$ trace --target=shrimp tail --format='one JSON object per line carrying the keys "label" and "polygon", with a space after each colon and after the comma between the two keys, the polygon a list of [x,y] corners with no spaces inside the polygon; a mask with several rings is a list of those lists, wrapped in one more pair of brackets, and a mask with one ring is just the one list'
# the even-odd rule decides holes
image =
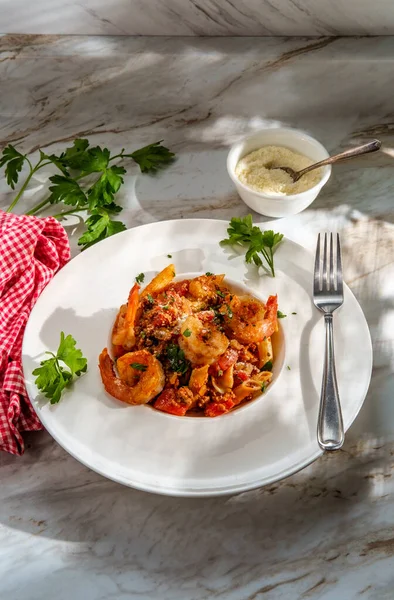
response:
{"label": "shrimp tail", "polygon": [[278,304],[277,295],[273,296],[269,296],[266,305],[266,309],[264,317],[263,326],[263,333],[265,338],[269,337],[275,333],[278,329],[278,322],[277,318]]}
{"label": "shrimp tail", "polygon": [[134,327],[138,307],[139,299],[139,292],[140,288],[139,284],[135,283],[131,289],[129,294],[126,314],[125,319],[125,327]]}
{"label": "shrimp tail", "polygon": [[129,293],[126,309],[123,322],[119,328],[120,317],[119,314],[115,323],[112,339],[113,346],[123,346],[128,349],[131,349],[135,344],[135,333],[134,328],[136,320],[139,303],[139,294],[140,286],[135,282]]}
{"label": "shrimp tail", "polygon": [[115,398],[123,402],[130,404],[134,404],[131,398],[130,391],[130,387],[116,376],[114,368],[114,364],[110,356],[109,356],[107,348],[104,348],[99,357],[99,367],[102,380],[106,391]]}

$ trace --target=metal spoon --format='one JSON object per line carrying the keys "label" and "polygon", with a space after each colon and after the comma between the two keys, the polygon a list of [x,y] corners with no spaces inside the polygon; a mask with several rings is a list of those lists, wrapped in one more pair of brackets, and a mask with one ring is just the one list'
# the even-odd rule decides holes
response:
{"label": "metal spoon", "polygon": [[313,164],[299,171],[295,171],[289,167],[272,167],[272,169],[281,169],[290,175],[294,183],[298,181],[305,174],[317,168],[334,163],[379,150],[381,146],[381,142],[376,139],[370,142],[353,148]]}

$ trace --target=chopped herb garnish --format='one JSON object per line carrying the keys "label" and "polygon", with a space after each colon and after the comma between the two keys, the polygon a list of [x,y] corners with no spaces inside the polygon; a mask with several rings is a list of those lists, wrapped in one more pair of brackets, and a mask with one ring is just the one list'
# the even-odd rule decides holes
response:
{"label": "chopped herb garnish", "polygon": [[166,354],[169,364],[171,370],[179,374],[184,374],[189,369],[190,363],[185,357],[183,350],[176,344],[171,343],[167,346],[166,350]]}
{"label": "chopped herb garnish", "polygon": [[169,309],[169,305],[167,304],[168,305],[163,305],[162,308],[164,310],[168,310]]}
{"label": "chopped herb garnish", "polygon": [[233,312],[230,306],[228,305],[226,305],[228,317],[231,319],[233,316]]}
{"label": "chopped herb garnish", "polygon": [[138,283],[143,283],[145,278],[145,277],[144,273],[140,273],[140,274],[136,276],[135,281]]}
{"label": "chopped herb garnish", "polygon": [[214,317],[214,322],[219,325],[223,322],[224,316],[217,308],[213,307]]}
{"label": "chopped herb garnish", "polygon": [[142,339],[146,338],[146,333],[145,331],[141,331],[140,336]]}
{"label": "chopped herb garnish", "polygon": [[154,304],[155,300],[154,302],[154,298],[150,295],[152,294],[147,294],[147,298],[150,304]]}
{"label": "chopped herb garnish", "polygon": [[220,378],[223,374],[223,371],[219,369],[218,371],[218,375]]}
{"label": "chopped herb garnish", "polygon": [[290,370],[291,370],[291,368],[288,364],[287,366],[287,369]]}
{"label": "chopped herb garnish", "polygon": [[172,258],[172,255],[170,254],[167,255],[168,258]]}
{"label": "chopped herb garnish", "polygon": [[279,310],[277,312],[277,318],[280,319],[287,317],[287,315],[283,313]]}
{"label": "chopped herb garnish", "polygon": [[263,366],[261,369],[261,371],[272,371],[272,361],[267,361]]}
{"label": "chopped herb garnish", "polygon": [[175,271],[172,271],[172,272],[173,277],[177,276],[176,275]]}
{"label": "chopped herb garnish", "polygon": [[225,294],[220,290],[216,290],[216,294],[222,298],[226,297],[225,296]]}
{"label": "chopped herb garnish", "polygon": [[143,364],[139,363],[131,363],[130,366],[132,368],[143,372],[147,370],[147,366]]}
{"label": "chopped herb garnish", "polygon": [[212,276],[213,274],[214,273],[208,272],[206,272],[206,276]]}
{"label": "chopped herb garnish", "polygon": [[188,329],[187,329],[183,331],[183,336],[186,337],[190,337],[192,332]]}
{"label": "chopped herb garnish", "polygon": [[297,315],[297,313],[295,312],[290,313],[293,315]]}
{"label": "chopped herb garnish", "polygon": [[266,388],[266,385],[264,381],[261,386],[261,392],[264,392]]}

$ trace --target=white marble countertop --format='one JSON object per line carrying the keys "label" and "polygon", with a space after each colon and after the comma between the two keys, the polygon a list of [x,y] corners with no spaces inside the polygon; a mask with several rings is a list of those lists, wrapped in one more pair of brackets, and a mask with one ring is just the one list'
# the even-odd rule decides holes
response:
{"label": "white marble countertop", "polygon": [[[23,458],[0,455],[0,598],[14,600],[68,600],[179,600],[393,599],[394,593],[393,559],[394,483],[394,379],[394,206],[391,189],[394,185],[393,38],[246,39],[94,38],[7,36],[0,38],[0,72],[3,90],[0,96],[1,142],[11,142],[28,152],[40,146],[58,150],[77,135],[114,149],[132,148],[161,139],[179,155],[176,164],[156,177],[129,174],[122,199],[127,226],[170,218],[197,217],[228,218],[248,213],[226,174],[225,159],[229,144],[243,133],[265,126],[287,125],[306,129],[332,151],[346,148],[348,144],[380,136],[386,152],[337,167],[329,183],[311,207],[298,216],[278,221],[278,229],[312,249],[319,229],[339,229],[343,238],[346,279],[363,307],[371,329],[374,348],[374,373],[365,405],[348,434],[344,450],[323,457],[303,471],[273,486],[234,497],[213,499],[177,499],[155,496],[119,486],[86,469],[61,449],[46,433],[30,434]],[[40,180],[26,196],[25,207],[43,192]],[[78,219],[66,223],[75,249]],[[5,207],[12,196],[3,193],[0,206]]]}
{"label": "white marble countertop", "polygon": [[36,0],[32,2],[25,0],[2,0],[1,31],[7,33],[108,35],[136,35],[235,36],[300,35],[314,36],[325,35],[391,35],[394,31],[394,16],[391,0],[336,0],[332,3],[325,0],[228,0],[110,0]]}

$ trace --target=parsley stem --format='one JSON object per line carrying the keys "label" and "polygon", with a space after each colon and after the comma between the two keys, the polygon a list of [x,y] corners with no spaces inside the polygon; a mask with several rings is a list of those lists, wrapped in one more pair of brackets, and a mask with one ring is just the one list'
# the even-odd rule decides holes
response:
{"label": "parsley stem", "polygon": [[53,215],[53,217],[59,220],[65,216],[88,210],[88,206],[87,206],[80,208],[76,208],[60,213]]}
{"label": "parsley stem", "polygon": [[47,198],[36,205],[25,214],[30,215],[35,215],[39,212],[40,212],[42,208],[49,204],[49,199]]}
{"label": "parsley stem", "polygon": [[34,171],[31,171],[28,176],[26,180],[18,193],[13,201],[7,209],[6,212],[8,213],[12,212],[13,209],[18,202],[28,185],[31,178],[32,178],[33,172]]}
{"label": "parsley stem", "polygon": [[118,158],[122,159],[125,158],[124,153],[125,149],[122,149],[121,153],[120,153],[109,158],[109,162],[114,160]]}
{"label": "parsley stem", "polygon": [[270,248],[270,259],[269,263],[271,270],[273,278],[274,277],[275,277],[274,261],[273,256],[273,250],[274,249]]}
{"label": "parsley stem", "polygon": [[[40,159],[34,167],[27,156],[25,158],[29,166],[30,171],[24,183],[13,201],[6,211],[7,213],[11,212],[19,200],[26,189],[31,179],[36,172],[43,167],[53,163],[51,161],[43,162]],[[26,213],[28,215],[34,215],[36,211],[41,207],[42,203],[41,203]],[[47,201],[44,202],[47,204]]]}

